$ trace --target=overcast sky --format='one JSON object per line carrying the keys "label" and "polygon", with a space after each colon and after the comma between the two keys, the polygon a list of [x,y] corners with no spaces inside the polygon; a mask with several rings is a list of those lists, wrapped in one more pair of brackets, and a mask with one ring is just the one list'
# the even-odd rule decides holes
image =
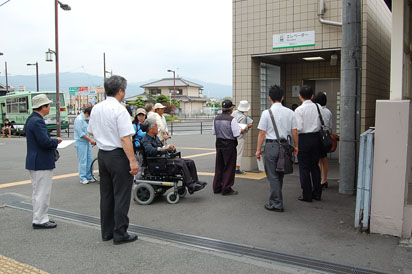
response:
{"label": "overcast sky", "polygon": [[[103,76],[103,52],[106,52],[106,69],[115,73],[124,76],[131,82],[168,77],[173,77],[166,69],[178,69],[179,76],[194,78],[205,81],[231,85],[232,79],[232,22],[232,0],[226,0],[89,0],[64,0],[60,2],[70,4],[72,11],[59,10],[59,34],[60,72],[82,72]],[[55,72],[55,63],[45,62],[45,53],[49,48],[54,49],[54,0],[12,0],[0,7],[0,52],[5,53],[0,58],[0,81],[4,83],[4,61],[8,61],[8,75],[35,75],[35,67],[26,67],[26,64],[38,61],[40,74]],[[0,0],[1,5],[7,0]]]}

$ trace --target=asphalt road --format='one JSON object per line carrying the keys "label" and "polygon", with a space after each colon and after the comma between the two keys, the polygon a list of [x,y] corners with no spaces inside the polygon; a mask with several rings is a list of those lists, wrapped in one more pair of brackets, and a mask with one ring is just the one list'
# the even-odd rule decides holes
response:
{"label": "asphalt road", "polygon": [[[355,197],[338,194],[337,180],[331,180],[329,189],[325,191],[321,201],[310,204],[299,202],[300,187],[296,167],[295,174],[285,177],[284,187],[285,213],[268,212],[262,208],[268,197],[268,185],[266,179],[254,180],[237,177],[234,188],[241,193],[237,196],[226,197],[213,194],[211,188],[213,177],[215,155],[213,154],[214,138],[209,135],[174,136],[171,140],[182,152],[183,157],[193,157],[203,180],[210,184],[204,189],[192,195],[188,195],[176,205],[169,205],[164,197],[155,200],[151,205],[141,206],[132,202],[129,213],[130,223],[168,231],[189,234],[243,244],[326,261],[395,273],[408,273],[412,268],[410,249],[398,246],[399,239],[393,237],[360,233],[353,228]],[[1,219],[0,232],[0,254],[10,257],[52,273],[251,273],[306,273],[307,270],[232,256],[218,252],[204,251],[162,241],[146,238],[120,248],[101,242],[99,232],[96,228],[72,222],[56,220],[60,225],[56,230],[41,232],[32,230],[30,224],[31,218],[30,213],[4,207],[0,212]],[[61,157],[53,174],[64,178],[54,180],[51,202],[51,207],[99,217],[99,184],[80,185],[77,175],[77,163],[74,146],[60,150]],[[30,203],[31,188],[28,173],[24,168],[26,147],[25,138],[0,139],[0,193],[19,193]],[[36,252],[35,246],[46,243],[51,249]],[[331,162],[331,177],[337,178],[337,165]],[[97,147],[92,151],[97,154]]]}

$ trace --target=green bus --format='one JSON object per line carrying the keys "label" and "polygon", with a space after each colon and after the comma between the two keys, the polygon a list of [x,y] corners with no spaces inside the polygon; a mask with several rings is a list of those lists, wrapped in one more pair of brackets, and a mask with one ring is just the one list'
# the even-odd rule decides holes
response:
{"label": "green bus", "polygon": [[[29,91],[25,92],[11,92],[4,96],[0,96],[0,124],[4,124],[5,118],[12,122],[17,132],[22,132],[27,119],[33,111],[32,108],[32,98],[37,95],[44,94],[52,101],[51,105],[50,112],[45,118],[46,125],[49,131],[56,130],[56,91],[46,91],[36,92]],[[61,129],[67,129],[69,125],[68,114],[64,98],[63,93],[60,93],[60,111]]]}

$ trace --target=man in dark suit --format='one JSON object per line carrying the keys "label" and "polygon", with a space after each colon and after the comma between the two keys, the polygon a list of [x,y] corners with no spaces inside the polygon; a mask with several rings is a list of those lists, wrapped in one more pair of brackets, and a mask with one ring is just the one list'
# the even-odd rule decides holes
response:
{"label": "man in dark suit", "polygon": [[55,149],[62,140],[59,136],[55,139],[51,138],[44,120],[44,116],[48,115],[50,111],[50,104],[51,102],[45,94],[41,94],[33,97],[32,102],[33,113],[29,117],[26,122],[25,129],[27,145],[26,168],[29,171],[33,189],[32,197],[33,215],[32,225],[34,229],[48,229],[57,227],[55,222],[49,220],[48,214],[52,182],[53,170],[55,167]]}

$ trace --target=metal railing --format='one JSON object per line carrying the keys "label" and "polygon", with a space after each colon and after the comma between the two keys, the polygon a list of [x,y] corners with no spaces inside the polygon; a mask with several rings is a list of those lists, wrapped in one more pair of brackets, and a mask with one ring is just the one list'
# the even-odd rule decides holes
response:
{"label": "metal railing", "polygon": [[168,123],[168,126],[169,132],[171,136],[176,135],[181,135],[200,134],[211,133],[212,129],[213,121],[202,121],[198,122],[197,121],[193,122],[172,122]]}
{"label": "metal railing", "polygon": [[357,190],[356,200],[355,223],[355,228],[360,228],[361,231],[369,231],[369,225],[371,205],[372,186],[373,168],[374,140],[375,129],[372,128],[361,134],[359,152],[359,165],[358,169]]}

